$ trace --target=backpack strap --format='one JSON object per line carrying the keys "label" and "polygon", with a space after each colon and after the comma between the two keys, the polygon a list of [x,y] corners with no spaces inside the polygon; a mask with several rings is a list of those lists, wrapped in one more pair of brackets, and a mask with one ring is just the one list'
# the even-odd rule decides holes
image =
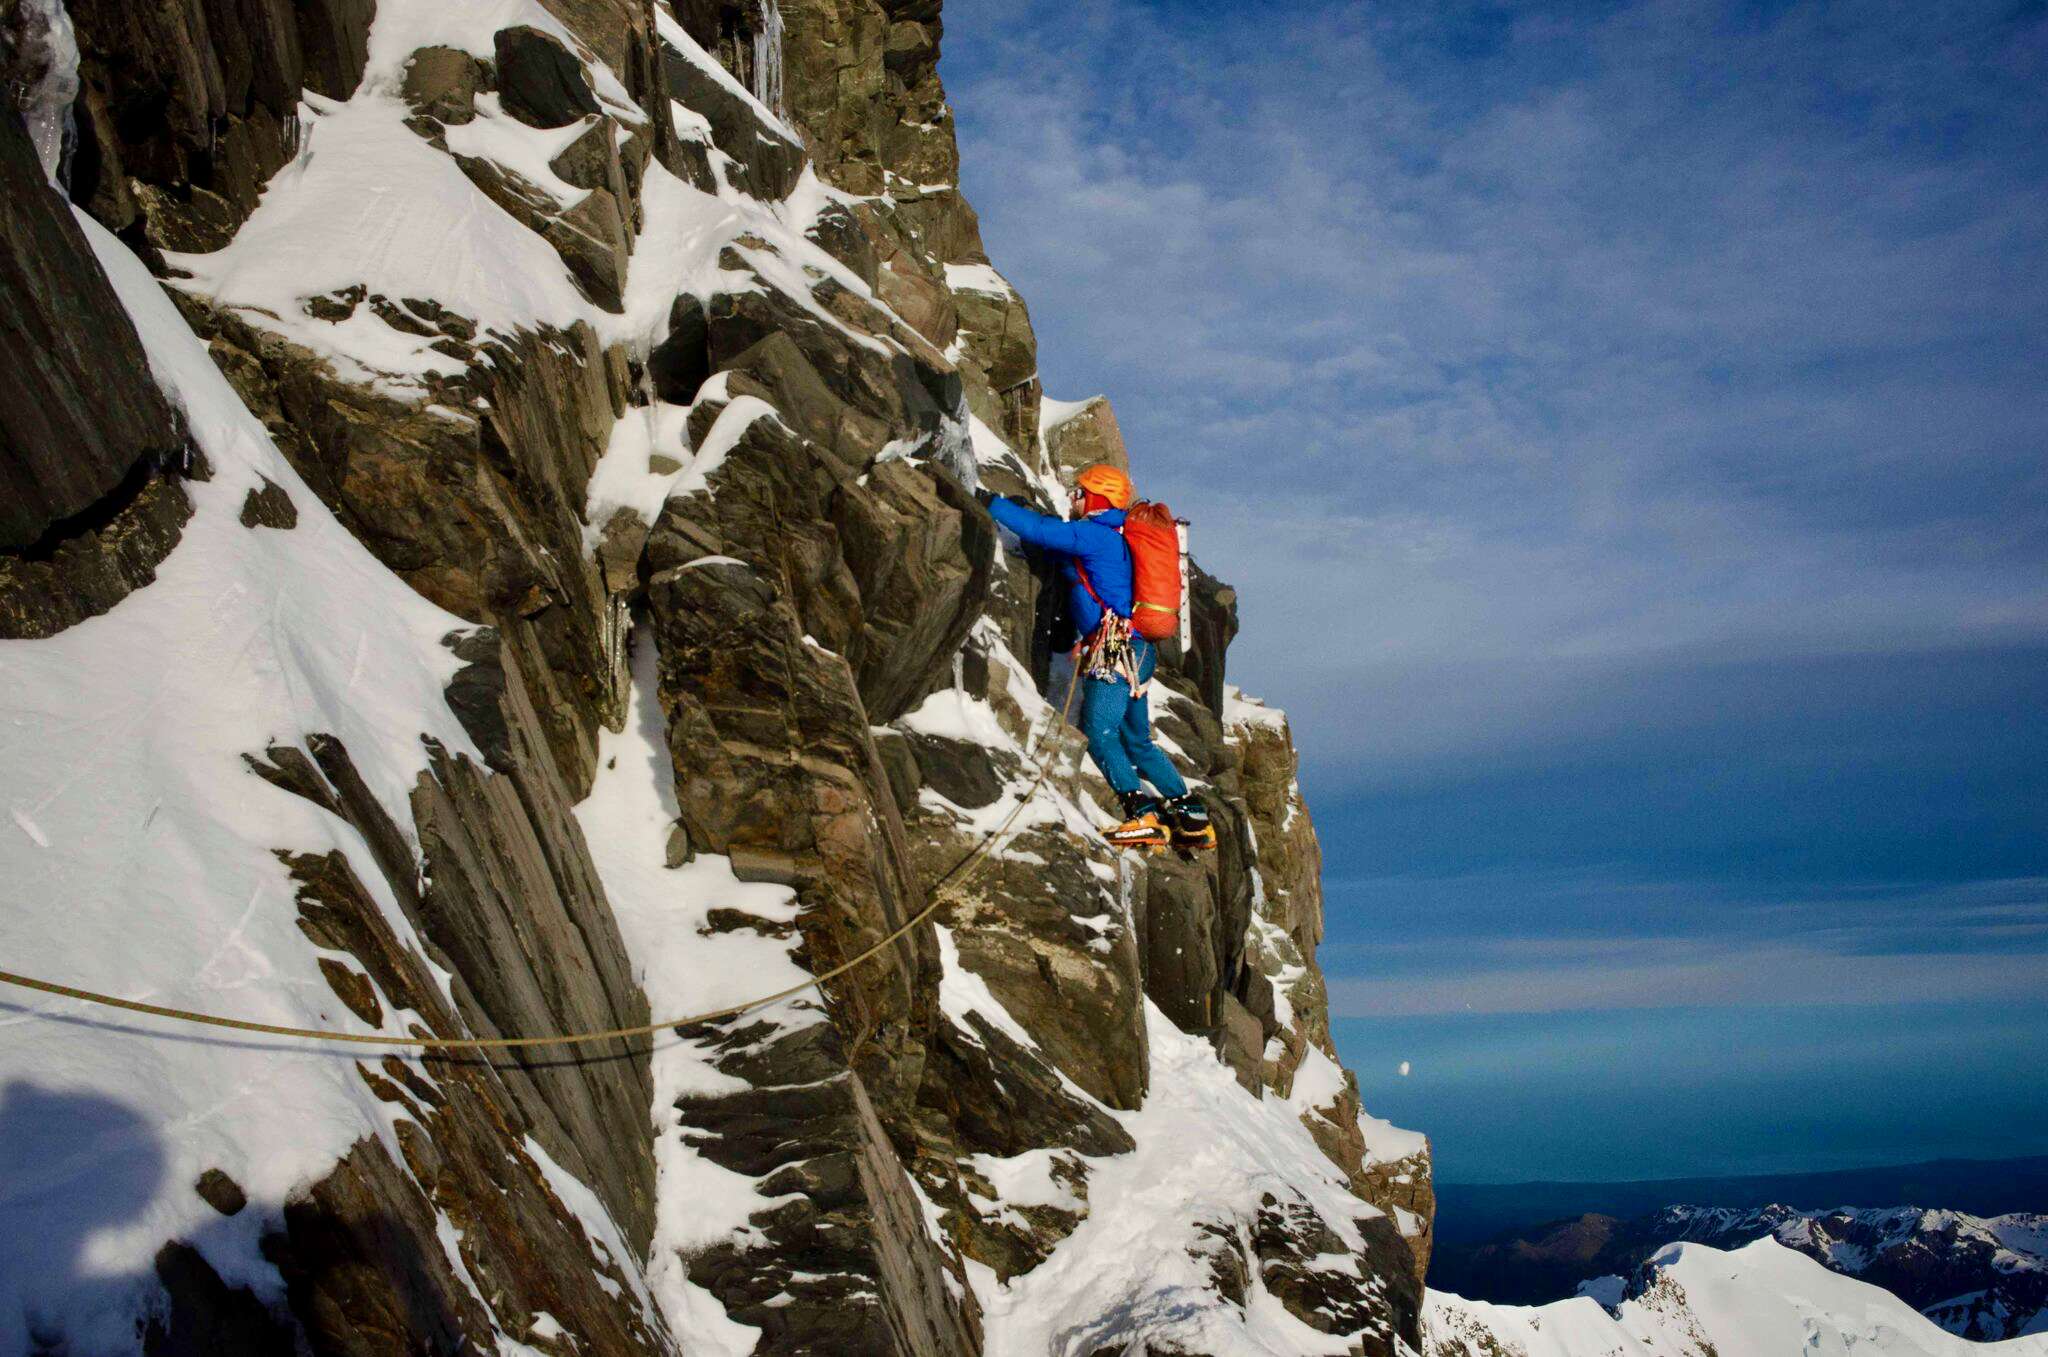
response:
{"label": "backpack strap", "polygon": [[[1115,612],[1102,598],[1092,584],[1085,566],[1079,556],[1074,556],[1074,563],[1078,578],[1089,595],[1094,600],[1106,616]],[[1125,547],[1127,558],[1131,555],[1128,543],[1124,542],[1121,530],[1117,530],[1119,540]],[[1133,595],[1135,601],[1135,564],[1134,562]],[[1127,616],[1123,614],[1115,614],[1119,616]]]}
{"label": "backpack strap", "polygon": [[1106,615],[1113,611],[1104,601],[1092,585],[1085,567],[1077,557],[1075,563],[1078,578],[1089,595]]}

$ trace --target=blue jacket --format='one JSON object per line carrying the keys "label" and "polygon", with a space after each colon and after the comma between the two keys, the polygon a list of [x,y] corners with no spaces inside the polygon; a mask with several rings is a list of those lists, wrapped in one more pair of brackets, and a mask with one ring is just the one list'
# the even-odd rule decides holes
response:
{"label": "blue jacket", "polygon": [[988,509],[995,520],[1025,542],[1060,556],[1060,569],[1068,587],[1070,615],[1082,637],[1091,634],[1101,621],[1102,609],[1081,582],[1078,566],[1084,567],[1096,593],[1118,616],[1129,617],[1133,602],[1133,562],[1121,530],[1126,515],[1122,509],[1106,509],[1079,520],[1070,521],[1042,514],[1004,497],[995,496]]}

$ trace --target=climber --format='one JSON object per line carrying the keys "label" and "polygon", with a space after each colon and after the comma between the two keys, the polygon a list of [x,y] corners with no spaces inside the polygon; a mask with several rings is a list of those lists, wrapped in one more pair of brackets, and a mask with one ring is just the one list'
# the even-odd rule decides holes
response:
{"label": "climber", "polygon": [[[1212,849],[1217,839],[1206,808],[1152,738],[1146,690],[1159,658],[1154,643],[1132,630],[1130,619],[1134,603],[1134,561],[1122,529],[1134,494],[1129,476],[1110,463],[1098,462],[1080,470],[1071,494],[1071,519],[1042,514],[1007,498],[982,492],[992,517],[1023,541],[1055,554],[1067,584],[1069,613],[1082,639],[1073,651],[1082,688],[1079,723],[1094,761],[1121,802],[1125,821],[1102,832],[1109,843],[1121,847]],[[1141,775],[1160,795],[1148,795],[1142,790]]]}

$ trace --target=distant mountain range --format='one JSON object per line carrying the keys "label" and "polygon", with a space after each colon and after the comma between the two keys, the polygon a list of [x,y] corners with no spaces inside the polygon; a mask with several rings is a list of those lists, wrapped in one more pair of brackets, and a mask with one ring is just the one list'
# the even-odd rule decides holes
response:
{"label": "distant mountain range", "polygon": [[1579,1289],[1609,1305],[1642,1289],[1645,1268],[1672,1243],[1698,1243],[1729,1251],[1768,1237],[1834,1271],[1888,1290],[1947,1332],[1982,1342],[2048,1331],[2048,1215],[2020,1212],[1985,1218],[1954,1211],[1905,1208],[1804,1211],[1783,1205],[1743,1208],[1676,1205],[1625,1221],[1594,1212],[1479,1245],[1440,1249],[1431,1277],[1433,1288],[1476,1299],[1511,1304],[1536,1304],[1560,1299]]}
{"label": "distant mountain range", "polygon": [[2048,1357],[2048,1332],[2013,1339],[1988,1349],[1930,1323],[1908,1303],[1867,1282],[1830,1272],[1810,1258],[1769,1236],[1731,1251],[1695,1242],[1672,1243],[1651,1256],[1625,1286],[1603,1288],[1602,1304],[1583,1296],[1534,1307],[1498,1305],[1430,1290],[1422,1326],[1424,1357],[1781,1357],[1787,1354],[1855,1354],[1859,1357],[1969,1357],[1994,1352],[2001,1357]]}
{"label": "distant mountain range", "polygon": [[[1875,1205],[1919,1203],[1987,1217],[2013,1212],[2048,1212],[2048,1156],[1999,1160],[1940,1160],[1897,1166],[1817,1173],[1608,1182],[1543,1182],[1474,1185],[1437,1181],[1437,1247],[1478,1244],[1541,1224],[1558,1222],[1593,1213],[1629,1220],[1680,1202],[1707,1203],[1728,1208],[1757,1208],[1781,1202],[1812,1211],[1852,1204]],[[1432,1285],[1445,1285],[1433,1274]]]}

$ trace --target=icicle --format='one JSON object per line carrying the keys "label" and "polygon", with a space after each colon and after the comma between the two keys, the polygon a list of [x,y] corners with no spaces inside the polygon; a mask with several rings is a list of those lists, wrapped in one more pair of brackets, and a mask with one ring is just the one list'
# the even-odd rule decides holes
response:
{"label": "icicle", "polygon": [[981,488],[981,480],[972,442],[967,404],[963,392],[952,414],[942,417],[936,440],[936,445],[930,455],[953,472],[963,485],[971,491]]}
{"label": "icicle", "polygon": [[783,68],[784,22],[780,13],[778,0],[763,0],[761,25],[753,35],[753,93],[757,99],[779,117],[784,113],[784,77]]}
{"label": "icicle", "polygon": [[62,188],[60,173],[68,135],[73,130],[72,107],[79,90],[79,54],[73,26],[62,0],[21,0],[8,34],[14,48],[13,64],[18,74],[18,84],[8,92],[22,114],[34,146],[52,183]]}
{"label": "icicle", "polygon": [[605,722],[608,728],[621,728],[630,713],[631,682],[630,657],[631,618],[627,596],[622,593],[608,596],[602,619],[602,642],[607,666],[608,700]]}

